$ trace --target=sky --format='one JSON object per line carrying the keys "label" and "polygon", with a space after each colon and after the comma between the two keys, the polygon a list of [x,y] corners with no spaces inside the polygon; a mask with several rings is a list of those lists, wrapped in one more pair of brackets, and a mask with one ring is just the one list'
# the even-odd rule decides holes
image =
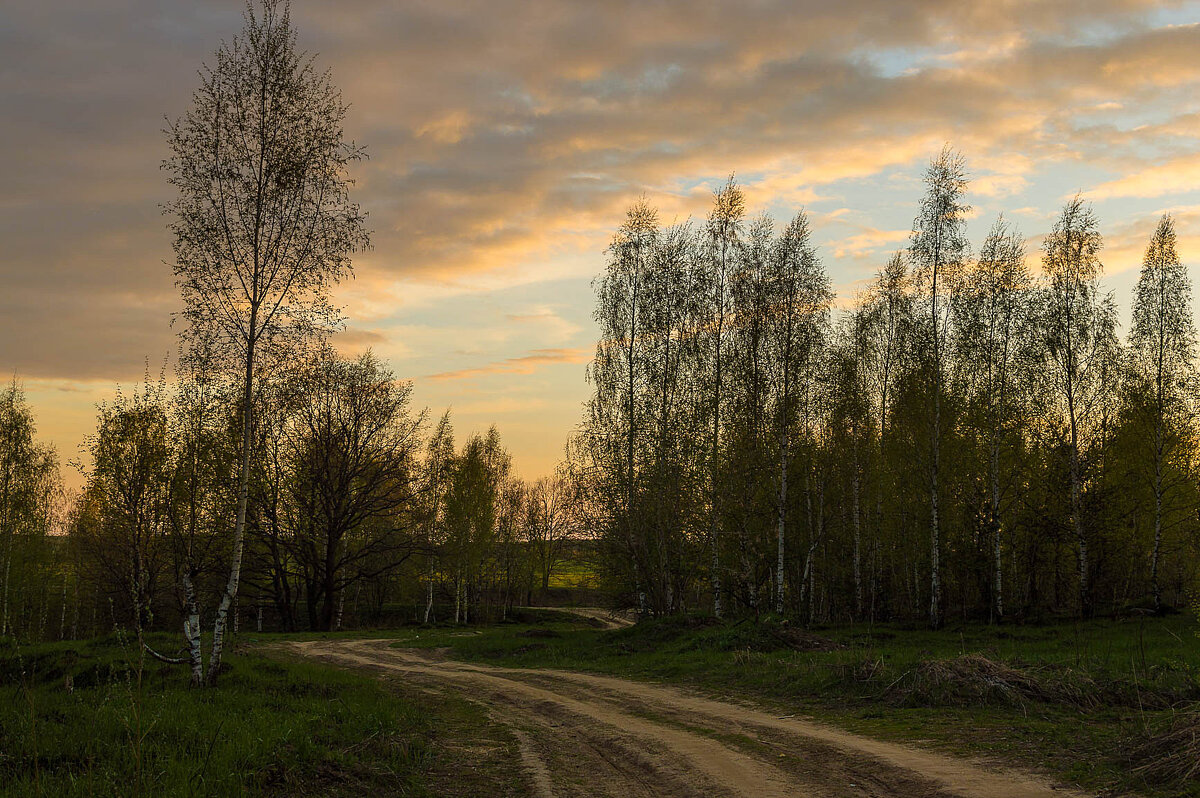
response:
{"label": "sky", "polygon": [[[334,295],[350,321],[336,343],[348,354],[370,347],[414,386],[416,405],[451,412],[459,439],[496,423],[521,476],[532,479],[551,471],[589,393],[584,374],[596,341],[591,281],[604,267],[606,246],[627,207],[644,194],[665,223],[704,218],[714,189],[732,172],[745,188],[749,208],[783,222],[804,208],[840,302],[846,305],[910,234],[925,165],[947,142],[964,154],[971,172],[969,229],[976,247],[999,212],[1021,229],[1033,255],[1064,202],[1078,192],[1096,205],[1105,239],[1105,281],[1126,313],[1145,245],[1162,212],[1175,214],[1184,263],[1200,264],[1200,2],[882,0],[717,2],[497,0],[293,0],[300,48],[314,54],[351,106],[345,133],[368,149],[369,159],[353,167],[354,197],[368,213],[374,249],[355,258],[355,274]],[[173,198],[160,164],[167,152],[163,127],[186,111],[202,64],[241,29],[243,4],[235,0],[8,0],[0,12],[0,371],[23,382],[43,436],[69,461],[94,425],[97,402],[159,370],[176,345],[170,317],[180,308],[162,205]]]}

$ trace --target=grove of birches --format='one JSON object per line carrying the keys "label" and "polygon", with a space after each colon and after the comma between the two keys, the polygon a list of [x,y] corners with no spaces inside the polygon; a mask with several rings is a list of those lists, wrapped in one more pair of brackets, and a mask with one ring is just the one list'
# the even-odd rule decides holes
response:
{"label": "grove of birches", "polygon": [[[1104,289],[1100,222],[1084,199],[1068,201],[1037,250],[1003,217],[979,243],[967,240],[969,174],[963,158],[948,148],[927,165],[908,245],[880,263],[874,279],[856,295],[836,298],[804,211],[783,225],[749,211],[733,178],[716,191],[708,217],[667,226],[643,197],[616,228],[594,288],[599,342],[585,374],[590,393],[555,474],[528,483],[515,475],[497,430],[456,441],[451,419],[412,407],[411,385],[370,352],[347,359],[327,341],[342,321],[328,294],[368,242],[364,214],[348,199],[347,169],[362,153],[343,143],[341,96],[294,49],[288,18],[271,11],[220,52],[186,114],[169,128],[166,170],[180,198],[166,208],[175,238],[175,274],[183,299],[179,357],[98,406],[96,429],[70,464],[86,476],[80,492],[62,489],[60,454],[37,439],[33,412],[16,378],[0,395],[0,634],[24,641],[152,629],[181,630],[195,680],[216,678],[223,641],[238,632],[501,620],[517,606],[555,599],[556,575],[589,580],[593,599],[645,615],[704,613],[740,618],[774,614],[802,624],[895,620],[938,626],[952,619],[1011,622],[1187,607],[1200,569],[1200,458],[1192,297],[1171,216],[1163,216],[1147,245],[1127,331],[1120,330],[1116,300]],[[282,101],[230,114],[222,106],[267,84],[245,55],[268,51]],[[289,240],[292,219],[313,220],[323,254],[313,261],[259,244]],[[297,140],[228,133],[288,129],[283,115],[303,113]],[[254,174],[271,146],[289,167],[270,182]],[[206,627],[214,638],[207,676],[199,639]]]}
{"label": "grove of birches", "polygon": [[[592,572],[609,602],[644,613],[782,614],[806,623],[877,619],[1027,619],[1178,606],[1188,601],[1200,567],[1194,333],[1189,279],[1178,255],[1172,218],[1164,216],[1147,245],[1128,332],[1122,341],[1114,298],[1103,290],[1099,221],[1083,200],[1067,202],[1034,260],[1017,229],[1000,218],[975,250],[965,237],[967,176],[962,158],[947,150],[928,167],[909,246],[885,261],[868,287],[835,311],[835,298],[803,211],[779,230],[768,216],[748,217],[740,187],[731,180],[716,192],[708,219],[663,227],[646,201],[634,203],[612,240],[605,269],[595,282],[599,343],[586,375],[593,392],[557,473],[528,484],[514,475],[496,430],[455,445],[449,412],[435,422],[409,406],[410,388],[370,354],[347,360],[322,347],[301,367],[277,368],[258,391],[247,519],[248,541],[234,623],[289,630],[394,621],[497,619],[517,604],[539,600],[568,555]],[[0,398],[0,491],[4,632],[26,639],[92,634],[135,621],[174,628],[192,605],[211,615],[223,589],[236,502],[238,383],[203,377],[198,369],[124,392],[100,406],[83,493],[64,498],[54,450],[35,442],[31,410],[15,381]]]}

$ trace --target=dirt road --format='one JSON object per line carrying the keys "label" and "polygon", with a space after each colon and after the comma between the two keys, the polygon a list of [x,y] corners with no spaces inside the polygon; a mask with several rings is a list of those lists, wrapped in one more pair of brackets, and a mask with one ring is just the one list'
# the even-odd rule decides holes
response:
{"label": "dirt road", "polygon": [[904,798],[971,795],[976,798],[1044,798],[1085,795],[1040,778],[859,736],[799,718],[783,717],[737,703],[710,699],[676,688],[576,672],[498,668],[450,661],[437,652],[389,648],[390,641],[331,640],[288,644],[305,655],[341,665],[397,673],[427,689],[452,690],[484,704],[511,729],[520,744],[531,790],[540,798],[583,796],[752,796],[756,798],[783,796],[870,796]]}
{"label": "dirt road", "polygon": [[559,607],[559,611],[598,621],[603,624],[603,628],[608,629],[624,628],[634,624],[634,618],[629,617],[629,613],[619,613],[602,608],[592,607]]}

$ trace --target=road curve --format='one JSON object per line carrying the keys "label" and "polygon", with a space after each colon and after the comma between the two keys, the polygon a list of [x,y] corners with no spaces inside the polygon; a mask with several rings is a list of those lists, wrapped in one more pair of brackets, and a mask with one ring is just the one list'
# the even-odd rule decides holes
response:
{"label": "road curve", "polygon": [[744,796],[756,798],[868,796],[898,798],[957,796],[968,798],[1081,798],[1086,794],[1033,775],[864,737],[796,717],[783,717],[741,704],[704,697],[678,688],[577,672],[503,668],[450,661],[437,651],[391,648],[388,640],[325,640],[284,644],[304,655],[339,665],[403,675],[424,689],[451,690],[487,706],[511,729],[519,743],[531,793],[542,798],[573,798],[577,796]]}

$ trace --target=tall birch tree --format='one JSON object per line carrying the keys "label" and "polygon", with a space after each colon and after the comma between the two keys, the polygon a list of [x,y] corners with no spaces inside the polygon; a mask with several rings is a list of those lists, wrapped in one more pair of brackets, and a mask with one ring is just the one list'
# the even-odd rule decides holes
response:
{"label": "tall birch tree", "polygon": [[1094,211],[1078,196],[1067,203],[1043,245],[1043,266],[1045,281],[1039,310],[1041,343],[1057,424],[1065,437],[1069,477],[1069,521],[1075,540],[1080,611],[1087,616],[1091,610],[1089,543],[1091,536],[1083,502],[1090,461],[1101,435],[1100,417],[1112,387],[1103,380],[1116,351],[1116,315],[1112,295],[1103,293],[1099,282],[1103,267],[1098,255],[1103,243]]}
{"label": "tall birch tree", "polygon": [[711,549],[710,584],[712,593],[714,615],[721,618],[723,611],[719,530],[720,526],[720,494],[719,477],[722,421],[725,401],[726,361],[728,352],[729,324],[733,309],[731,285],[734,267],[742,242],[742,231],[746,212],[743,192],[731,176],[714,194],[714,203],[704,229],[705,242],[704,273],[706,310],[704,322],[710,370],[707,381],[711,434],[709,449],[709,544]]}
{"label": "tall birch tree", "polygon": [[1003,530],[1001,502],[1003,489],[1010,481],[1002,471],[1002,452],[1021,432],[1015,428],[1018,422],[1019,402],[1016,372],[1022,346],[1020,337],[1026,324],[1032,289],[1031,278],[1025,263],[1024,242],[1018,232],[1001,218],[991,228],[956,300],[953,348],[965,388],[970,426],[985,450],[988,491],[987,517],[991,539],[992,612],[999,618],[1004,615],[1002,546]]}
{"label": "tall birch tree", "polygon": [[788,479],[801,410],[799,397],[806,389],[800,384],[815,373],[812,364],[819,358],[827,331],[833,295],[829,282],[811,239],[811,232],[807,214],[799,212],[777,238],[770,263],[772,272],[770,282],[769,349],[773,366],[774,422],[778,460],[776,482],[775,611],[782,614],[784,607],[785,551],[788,525],[789,489]]}
{"label": "tall birch tree", "polygon": [[594,314],[601,331],[601,339],[587,375],[597,391],[590,405],[591,423],[603,445],[595,451],[611,481],[609,499],[621,502],[622,512],[618,522],[633,572],[633,586],[639,612],[645,611],[644,541],[638,514],[639,441],[644,435],[642,428],[648,319],[646,315],[648,277],[659,235],[657,213],[643,198],[628,209],[625,221],[610,244],[608,269],[596,286],[597,304]]}
{"label": "tall birch tree", "polygon": [[241,572],[254,424],[254,381],[257,371],[305,339],[321,336],[341,321],[329,298],[330,287],[351,270],[351,254],[369,245],[364,216],[349,196],[348,166],[363,155],[361,149],[345,140],[343,124],[347,109],[327,72],[318,72],[313,58],[298,50],[287,2],[264,0],[260,6],[247,6],[243,32],[217,51],[215,63],[201,70],[201,86],[193,93],[191,109],[166,129],[171,156],[162,164],[179,196],[165,207],[174,237],[174,273],[184,301],[185,338],[223,352],[224,365],[239,372],[242,384],[240,454],[234,529],[228,579],[216,611],[207,680],[215,684],[225,644],[229,613],[237,594]]}
{"label": "tall birch tree", "polygon": [[1167,490],[1172,487],[1166,473],[1186,439],[1195,381],[1195,354],[1196,332],[1191,309],[1191,285],[1177,252],[1175,226],[1171,216],[1163,215],[1146,250],[1134,297],[1130,343],[1134,375],[1147,399],[1146,415],[1150,431],[1151,477],[1154,495],[1153,540],[1151,551],[1151,588],[1156,611],[1161,609],[1160,563],[1164,522],[1164,506]]}
{"label": "tall birch tree", "polygon": [[935,629],[941,622],[940,472],[943,431],[943,397],[948,350],[946,344],[952,299],[970,252],[964,229],[969,207],[962,199],[968,182],[965,161],[961,155],[946,147],[930,164],[925,173],[926,193],[922,199],[914,222],[909,252],[923,307],[922,342],[928,373],[929,429],[930,451],[928,476],[930,497],[930,592],[929,623]]}

